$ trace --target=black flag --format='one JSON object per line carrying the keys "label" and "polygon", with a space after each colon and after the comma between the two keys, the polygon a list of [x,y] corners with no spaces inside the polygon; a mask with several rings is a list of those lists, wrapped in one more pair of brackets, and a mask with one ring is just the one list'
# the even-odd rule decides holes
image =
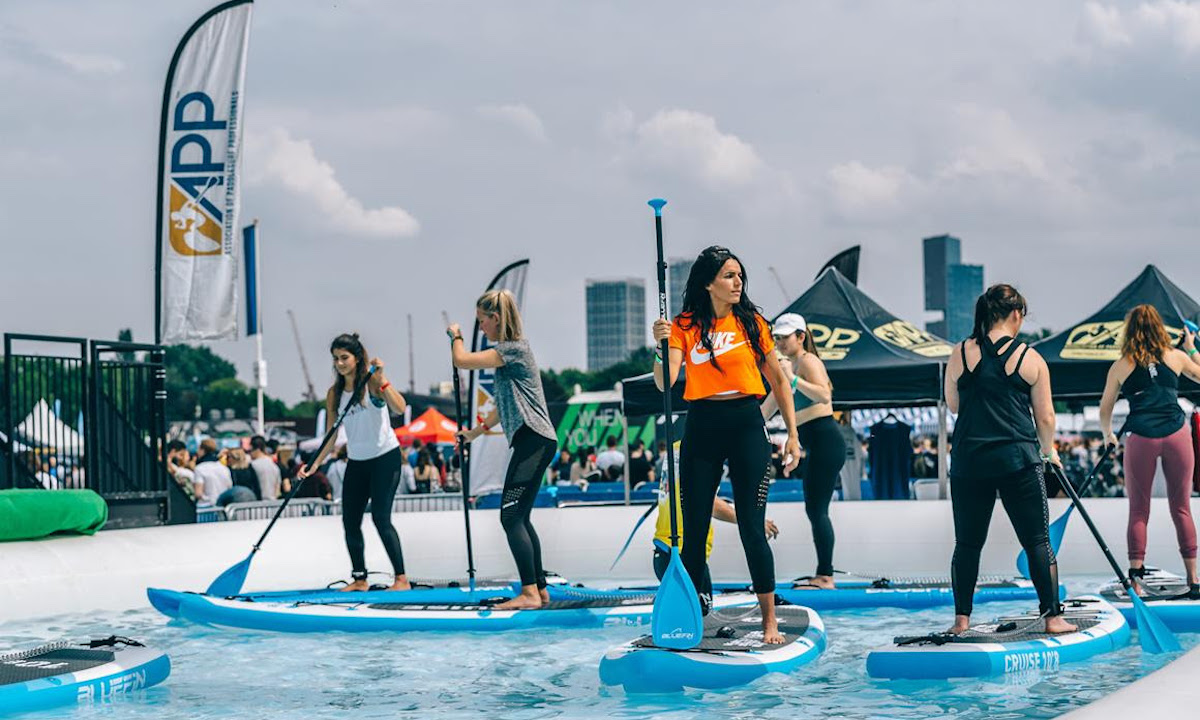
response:
{"label": "black flag", "polygon": [[853,284],[857,286],[858,269],[861,246],[855,246],[836,255],[823,266],[816,276],[819,277],[828,267],[834,267],[847,279]]}

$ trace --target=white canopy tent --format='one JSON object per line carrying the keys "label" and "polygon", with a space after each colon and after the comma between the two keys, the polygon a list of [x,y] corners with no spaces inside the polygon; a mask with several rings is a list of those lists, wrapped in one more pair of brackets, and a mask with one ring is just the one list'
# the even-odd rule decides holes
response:
{"label": "white canopy tent", "polygon": [[80,455],[84,452],[84,441],[82,436],[59,418],[53,411],[45,399],[40,399],[28,415],[15,429],[15,436],[34,448],[53,448],[61,453]]}

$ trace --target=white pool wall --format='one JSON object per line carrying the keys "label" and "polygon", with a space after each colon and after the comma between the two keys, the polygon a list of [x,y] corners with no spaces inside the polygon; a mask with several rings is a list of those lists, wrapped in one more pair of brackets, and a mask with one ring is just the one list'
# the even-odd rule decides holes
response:
{"label": "white pool wall", "polygon": [[[79,536],[0,544],[0,621],[100,610],[123,610],[146,606],[146,586],[201,590],[224,569],[244,558],[267,524],[265,520],[104,531],[92,537]],[[840,569],[897,576],[948,574],[954,538],[948,501],[876,501],[834,503],[830,511],[837,534],[835,562]],[[542,541],[546,567],[572,579],[585,579],[597,585],[652,579],[650,552],[654,515],[644,523],[626,556],[610,574],[609,567],[645,506],[537,509],[532,517]],[[339,516],[280,520],[254,560],[246,586],[247,590],[320,586],[350,574]],[[399,513],[392,518],[401,536],[409,575],[421,578],[465,577],[465,546],[462,512]],[[803,503],[772,504],[767,513],[780,526],[780,536],[772,545],[779,579],[813,572],[815,559]],[[516,575],[495,510],[471,512],[476,564],[479,577]],[[1062,575],[1106,574],[1109,568],[1078,514],[1071,521],[1059,558]],[[983,574],[1013,575],[1019,546],[998,502],[980,568]],[[743,580],[748,576],[735,526],[718,522],[711,568],[716,579]],[[1182,570],[1165,501],[1154,500],[1149,539],[1149,561],[1178,572]],[[1123,566],[1127,502],[1119,499],[1088,500],[1088,507]],[[368,517],[365,523],[369,569],[387,571],[390,566]],[[1065,511],[1065,501],[1051,501],[1051,518]]]}

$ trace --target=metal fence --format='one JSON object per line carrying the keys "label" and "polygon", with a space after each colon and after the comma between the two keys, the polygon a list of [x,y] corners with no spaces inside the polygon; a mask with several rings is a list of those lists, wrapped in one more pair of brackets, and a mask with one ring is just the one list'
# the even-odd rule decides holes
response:
{"label": "metal fence", "polygon": [[163,461],[165,426],[165,372],[162,346],[26,334],[4,334],[3,388],[0,394],[4,471],[0,478],[0,487],[86,488],[98,492],[109,505],[109,527],[129,527],[192,519],[192,509],[168,478]]}
{"label": "metal fence", "polygon": [[[211,522],[271,519],[283,503],[282,499],[250,502],[232,503],[223,507],[207,507],[197,510],[197,522]],[[393,502],[393,513],[451,511],[462,510],[462,496],[450,494],[432,494],[428,495],[398,495]],[[303,498],[290,501],[281,516],[287,518],[342,515],[341,501],[329,501],[321,499]]]}

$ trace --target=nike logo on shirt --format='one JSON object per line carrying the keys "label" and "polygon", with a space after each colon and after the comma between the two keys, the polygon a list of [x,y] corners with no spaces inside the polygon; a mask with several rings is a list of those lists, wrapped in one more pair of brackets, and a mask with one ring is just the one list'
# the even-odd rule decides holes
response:
{"label": "nike logo on shirt", "polygon": [[711,357],[718,357],[746,344],[744,340],[734,344],[728,344],[732,339],[733,333],[716,333],[713,335],[729,336],[727,337],[710,337],[713,345],[713,351],[710,353],[703,350],[703,346],[698,342],[692,349],[690,355],[690,360],[693,365],[699,365],[710,361]]}

